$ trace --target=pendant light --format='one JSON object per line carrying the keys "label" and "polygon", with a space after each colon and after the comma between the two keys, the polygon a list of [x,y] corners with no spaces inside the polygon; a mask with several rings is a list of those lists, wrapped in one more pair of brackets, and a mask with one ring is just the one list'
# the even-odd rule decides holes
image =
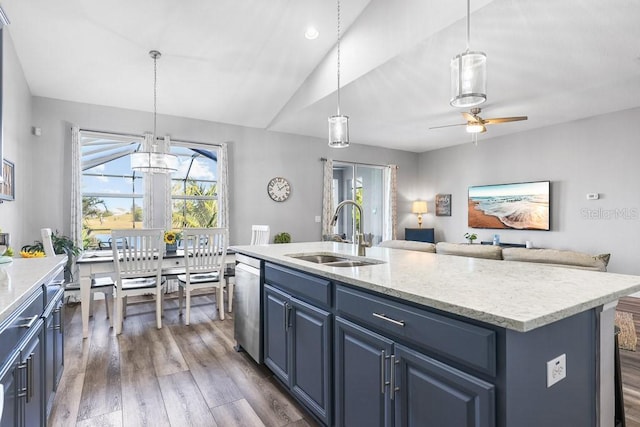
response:
{"label": "pendant light", "polygon": [[455,107],[467,108],[481,104],[486,101],[486,54],[478,51],[470,51],[470,0],[467,0],[467,26],[466,51],[454,57],[451,61],[450,67],[451,71],[451,95],[450,104]]}
{"label": "pendant light", "polygon": [[177,171],[178,162],[177,157],[171,154],[163,152],[157,152],[156,134],[157,122],[157,60],[161,55],[160,51],[152,50],[148,53],[154,62],[154,101],[153,124],[153,131],[151,148],[150,152],[139,151],[131,154],[131,168],[135,171],[150,173],[171,173]]}
{"label": "pendant light", "polygon": [[337,3],[337,114],[328,118],[329,130],[329,137],[328,146],[335,148],[344,148],[349,146],[349,117],[340,113],[340,43],[341,39],[340,28],[340,0],[338,0]]}

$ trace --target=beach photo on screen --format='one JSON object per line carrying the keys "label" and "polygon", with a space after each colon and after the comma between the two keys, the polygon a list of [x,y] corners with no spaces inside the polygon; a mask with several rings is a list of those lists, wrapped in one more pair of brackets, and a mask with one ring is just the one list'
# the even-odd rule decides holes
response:
{"label": "beach photo on screen", "polygon": [[476,186],[469,187],[468,212],[468,226],[474,228],[509,229],[550,230],[550,181],[535,182]]}

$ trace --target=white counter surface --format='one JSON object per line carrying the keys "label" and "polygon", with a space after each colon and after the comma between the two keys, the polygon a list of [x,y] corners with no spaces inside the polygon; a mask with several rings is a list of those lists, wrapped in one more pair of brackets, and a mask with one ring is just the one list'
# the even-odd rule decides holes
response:
{"label": "white counter surface", "polygon": [[332,267],[296,259],[288,256],[292,254],[336,252],[354,257],[356,253],[350,244],[327,242],[301,243],[247,246],[233,246],[237,252],[395,297],[469,318],[521,332],[525,332],[590,309],[603,305],[640,290],[640,276],[598,272],[522,262],[489,260],[376,247],[367,249],[367,257],[384,261],[384,263],[359,267]]}
{"label": "white counter surface", "polygon": [[15,258],[12,262],[0,264],[0,324],[24,301],[40,286],[51,278],[59,269],[64,267],[67,259],[66,255],[59,255],[54,257],[32,258]]}

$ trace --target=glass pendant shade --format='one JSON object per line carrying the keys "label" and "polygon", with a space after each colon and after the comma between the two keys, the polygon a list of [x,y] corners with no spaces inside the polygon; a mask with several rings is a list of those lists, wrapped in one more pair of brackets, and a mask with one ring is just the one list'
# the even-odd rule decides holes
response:
{"label": "glass pendant shade", "polygon": [[467,108],[481,104],[486,101],[486,55],[482,52],[474,51],[468,51],[454,57],[451,61],[451,95],[450,104],[455,107]]}
{"label": "glass pendant shade", "polygon": [[336,115],[328,118],[329,130],[329,139],[328,143],[330,147],[339,148],[344,148],[349,146],[349,130],[348,123],[349,117],[342,115]]}
{"label": "glass pendant shade", "polygon": [[155,152],[138,152],[130,154],[131,164],[131,168],[136,171],[151,173],[170,173],[176,171],[178,167],[178,161],[176,156],[170,154]]}

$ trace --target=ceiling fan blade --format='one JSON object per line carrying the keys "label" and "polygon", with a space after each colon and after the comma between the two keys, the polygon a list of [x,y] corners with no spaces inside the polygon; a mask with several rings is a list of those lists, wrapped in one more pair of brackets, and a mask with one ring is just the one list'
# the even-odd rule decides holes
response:
{"label": "ceiling fan blade", "polygon": [[460,124],[456,124],[444,125],[431,127],[428,129],[434,129],[443,128],[459,126],[465,126],[468,124],[466,123],[462,123]]}
{"label": "ceiling fan blade", "polygon": [[462,114],[465,120],[467,120],[467,122],[473,122],[480,121],[479,118],[471,114],[466,112],[462,112],[461,114]]}
{"label": "ceiling fan blade", "polygon": [[526,116],[518,116],[514,117],[494,118],[487,119],[484,119],[484,124],[494,124],[510,122],[527,120],[529,118]]}

